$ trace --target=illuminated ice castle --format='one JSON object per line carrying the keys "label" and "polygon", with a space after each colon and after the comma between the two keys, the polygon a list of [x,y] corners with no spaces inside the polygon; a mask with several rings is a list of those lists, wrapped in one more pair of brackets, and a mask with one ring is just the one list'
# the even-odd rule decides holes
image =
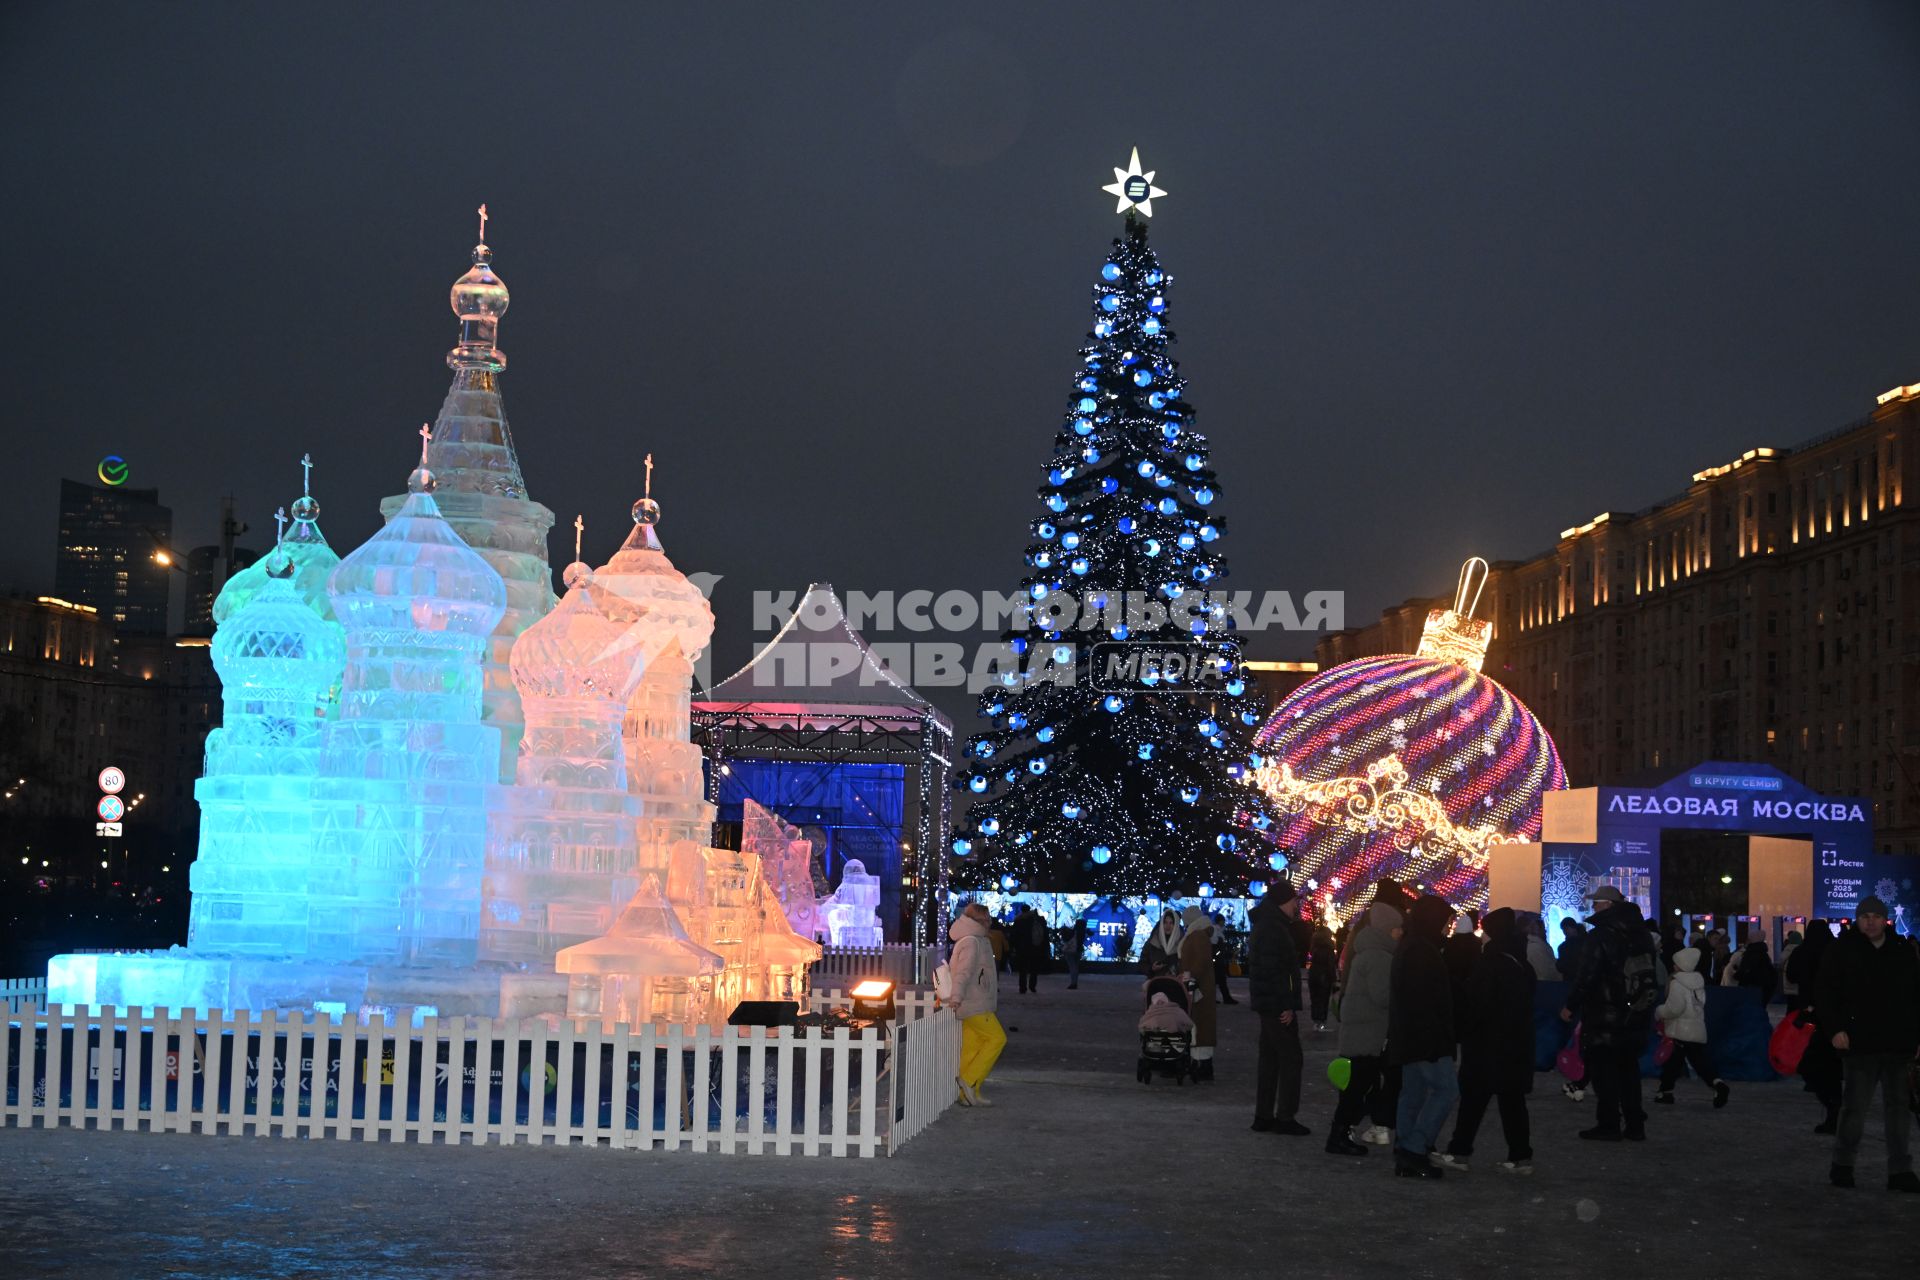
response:
{"label": "illuminated ice castle", "polygon": [[392,1011],[719,1021],[743,998],[801,999],[818,946],[794,933],[756,853],[715,849],[688,714],[693,661],[711,638],[714,617],[703,595],[666,557],[655,532],[660,510],[649,492],[634,507],[633,535],[598,573],[579,560],[581,521],[563,599],[554,607],[544,542],[553,515],[525,497],[496,385],[504,361],[493,344],[508,299],[483,242],[452,294],[463,331],[438,429],[421,428],[422,452],[403,497],[383,502],[384,528],[337,562],[320,534],[310,491],[294,504],[294,529],[260,566],[234,578],[220,599],[213,654],[224,689],[225,724],[209,738],[189,945],[153,954],[56,956],[48,969],[53,1003],[175,1007],[377,1009]]}

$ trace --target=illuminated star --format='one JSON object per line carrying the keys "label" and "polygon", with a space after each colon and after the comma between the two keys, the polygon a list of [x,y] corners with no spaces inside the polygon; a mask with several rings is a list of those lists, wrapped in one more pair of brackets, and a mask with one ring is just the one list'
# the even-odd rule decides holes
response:
{"label": "illuminated star", "polygon": [[1104,192],[1114,195],[1118,198],[1117,213],[1137,207],[1143,216],[1152,217],[1151,200],[1166,195],[1165,191],[1153,185],[1154,171],[1142,172],[1137,146],[1132,151],[1129,167],[1124,170],[1114,167],[1115,182],[1102,188]]}

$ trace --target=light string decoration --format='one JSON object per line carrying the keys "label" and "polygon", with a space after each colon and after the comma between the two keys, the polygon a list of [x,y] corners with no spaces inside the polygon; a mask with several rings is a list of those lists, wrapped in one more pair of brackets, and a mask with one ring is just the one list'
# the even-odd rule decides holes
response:
{"label": "light string decoration", "polygon": [[1284,813],[1310,813],[1318,819],[1356,833],[1381,833],[1403,851],[1432,860],[1452,856],[1473,869],[1485,868],[1491,845],[1509,841],[1507,834],[1488,826],[1469,827],[1456,825],[1433,795],[1411,789],[1411,776],[1395,754],[1366,764],[1364,777],[1343,776],[1313,782],[1297,778],[1285,762],[1268,762],[1254,772],[1254,781]]}

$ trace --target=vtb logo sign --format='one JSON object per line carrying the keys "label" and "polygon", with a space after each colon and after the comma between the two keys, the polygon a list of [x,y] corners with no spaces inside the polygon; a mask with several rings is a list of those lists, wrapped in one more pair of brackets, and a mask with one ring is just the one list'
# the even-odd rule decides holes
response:
{"label": "vtb logo sign", "polygon": [[97,464],[97,474],[102,483],[108,486],[118,486],[124,484],[130,476],[129,464],[120,455],[107,455]]}

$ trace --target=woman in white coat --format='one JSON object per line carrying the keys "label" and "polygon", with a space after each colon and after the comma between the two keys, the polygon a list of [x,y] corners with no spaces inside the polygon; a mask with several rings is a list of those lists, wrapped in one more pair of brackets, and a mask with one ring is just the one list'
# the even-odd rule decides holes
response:
{"label": "woman in white coat", "polygon": [[990,1106],[979,1090],[1006,1045],[1007,1036],[996,1015],[998,980],[992,949],[987,937],[990,915],[983,905],[973,902],[953,921],[948,934],[954,945],[948,963],[952,990],[946,1002],[952,1005],[961,1022],[962,1042],[958,1079],[959,1101],[965,1106]]}

